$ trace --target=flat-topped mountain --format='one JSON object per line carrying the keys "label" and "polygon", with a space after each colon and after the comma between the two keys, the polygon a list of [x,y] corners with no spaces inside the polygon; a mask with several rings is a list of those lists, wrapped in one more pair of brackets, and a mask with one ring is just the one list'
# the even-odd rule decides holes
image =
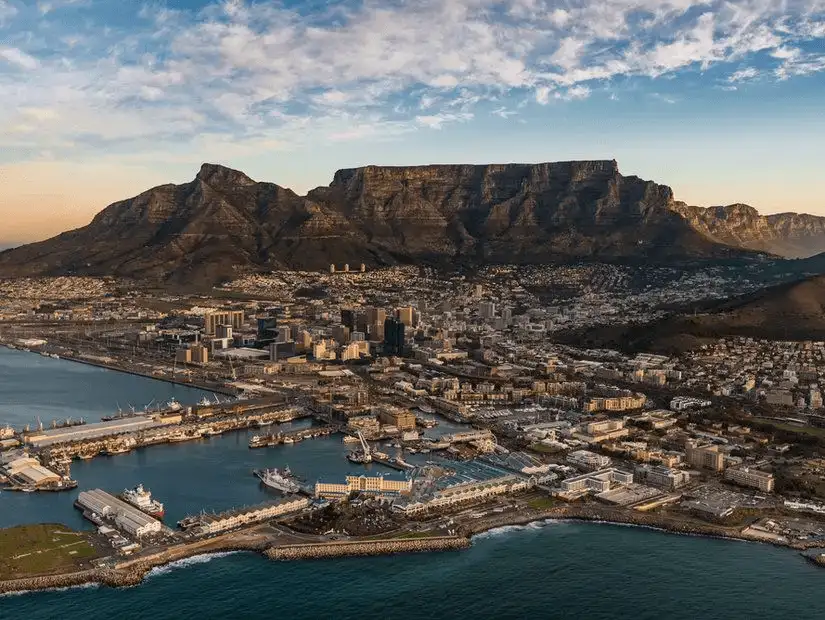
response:
{"label": "flat-topped mountain", "polygon": [[620,173],[615,160],[530,164],[440,165],[401,167],[370,166],[337,171],[331,184],[311,191],[303,197],[275,184],[254,181],[240,171],[205,163],[192,182],[181,185],[163,185],[107,207],[87,226],[44,241],[0,253],[0,277],[65,274],[116,275],[182,282],[216,282],[243,270],[289,268],[317,269],[340,263],[376,265],[415,262],[447,265],[489,263],[533,263],[579,259],[676,261],[747,256],[753,250],[800,255],[803,247],[825,246],[825,219],[811,216],[768,216],[769,225],[748,206],[697,209],[675,201],[671,188]]}

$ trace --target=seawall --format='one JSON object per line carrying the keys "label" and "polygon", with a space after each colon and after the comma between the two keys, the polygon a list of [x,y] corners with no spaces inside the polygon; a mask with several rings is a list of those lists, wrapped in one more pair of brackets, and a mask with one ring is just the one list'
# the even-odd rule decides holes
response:
{"label": "seawall", "polygon": [[467,537],[442,537],[414,538],[319,543],[302,544],[273,547],[264,552],[267,557],[273,560],[287,560],[333,558],[356,556],[370,556],[400,553],[410,553],[455,550],[464,549],[470,546],[470,542]]}

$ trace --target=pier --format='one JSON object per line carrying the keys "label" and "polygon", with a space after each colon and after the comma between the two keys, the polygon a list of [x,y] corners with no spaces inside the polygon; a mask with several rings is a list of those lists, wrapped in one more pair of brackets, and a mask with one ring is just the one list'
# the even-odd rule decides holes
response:
{"label": "pier", "polygon": [[436,536],[438,537],[398,538],[380,540],[331,542],[287,545],[269,548],[264,555],[273,560],[285,560],[333,558],[353,556],[370,556],[403,553],[455,550],[464,549],[470,547],[470,540],[464,537],[456,536]]}
{"label": "pier", "polygon": [[[268,405],[263,413],[261,405],[254,405],[249,412],[238,403],[232,408],[239,413],[210,416],[207,420],[183,421],[166,423],[144,416],[138,416],[143,424],[104,426],[113,423],[103,423],[81,427],[86,430],[99,428],[102,434],[97,434],[92,437],[81,435],[76,440],[66,440],[41,447],[41,455],[46,462],[59,464],[75,458],[88,459],[101,455],[115,455],[125,453],[137,448],[161,444],[197,440],[231,431],[253,428],[262,424],[276,424],[311,417],[310,413],[301,407],[279,406]],[[306,430],[326,432],[324,427]]]}

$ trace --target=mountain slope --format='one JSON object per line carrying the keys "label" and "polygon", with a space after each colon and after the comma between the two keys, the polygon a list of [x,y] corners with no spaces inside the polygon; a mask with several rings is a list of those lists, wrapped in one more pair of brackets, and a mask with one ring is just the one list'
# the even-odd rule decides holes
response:
{"label": "mountain slope", "polygon": [[728,336],[741,336],[777,340],[825,340],[825,274],[766,288],[730,299],[707,302],[698,305],[694,312],[675,314],[646,325],[613,325],[572,331],[558,336],[559,341],[573,343],[579,346],[614,348],[627,351],[659,351],[667,353],[697,347],[704,339]]}
{"label": "mountain slope", "polygon": [[105,208],[89,225],[48,240],[0,253],[0,277],[75,273],[96,275],[109,274],[166,281],[208,283],[231,277],[239,271],[283,267],[317,269],[335,263],[378,265],[412,261],[454,265],[487,262],[529,263],[580,259],[681,261],[750,255],[750,249],[771,249],[783,239],[801,239],[802,230],[819,230],[812,216],[768,220],[748,207],[701,210],[675,202],[671,188],[635,177],[621,175],[615,160],[523,164],[392,167],[372,166],[338,171],[329,187],[316,188],[303,197],[275,184],[257,182],[238,171],[205,163],[193,181],[182,185],[163,185]]}
{"label": "mountain slope", "polygon": [[687,206],[683,203],[676,203],[671,207],[689,222],[693,228],[709,238],[721,243],[770,253],[789,258],[805,258],[825,251],[825,218],[806,214],[785,213],[762,216],[752,207],[742,204],[704,208]]}

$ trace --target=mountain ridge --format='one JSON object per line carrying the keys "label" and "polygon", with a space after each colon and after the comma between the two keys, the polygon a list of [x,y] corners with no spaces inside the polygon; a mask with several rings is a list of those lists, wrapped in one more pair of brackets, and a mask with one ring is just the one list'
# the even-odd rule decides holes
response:
{"label": "mountain ridge", "polygon": [[671,187],[620,173],[616,160],[587,160],[530,164],[436,164],[420,166],[369,166],[339,169],[328,186],[315,188],[303,196],[273,183],[255,181],[242,172],[217,164],[204,163],[192,181],[180,185],[163,184],[105,208],[86,226],[37,243],[0,252],[0,277],[67,274],[114,275],[170,281],[216,282],[246,270],[289,268],[317,269],[340,263],[379,265],[418,262],[446,265],[511,262],[534,263],[582,259],[671,261],[738,257],[779,250],[798,255],[819,244],[825,252],[825,218],[800,214],[763,216],[747,205],[701,208],[676,201]]}

